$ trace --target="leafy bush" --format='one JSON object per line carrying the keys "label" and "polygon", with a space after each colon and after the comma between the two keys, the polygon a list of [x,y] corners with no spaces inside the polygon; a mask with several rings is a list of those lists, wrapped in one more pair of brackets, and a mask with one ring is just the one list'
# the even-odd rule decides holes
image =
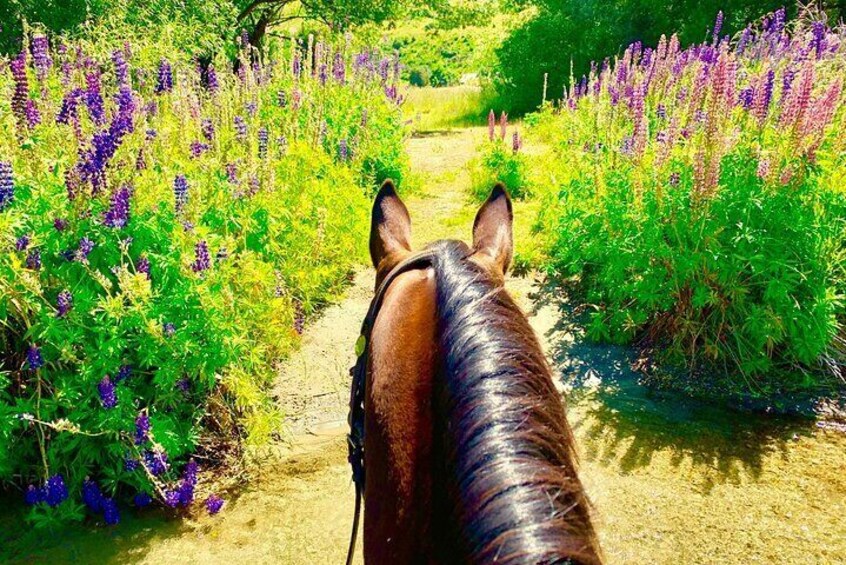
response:
{"label": "leafy bush", "polygon": [[295,346],[305,318],[342,288],[352,264],[362,257],[372,184],[387,173],[402,179],[406,170],[396,80],[366,53],[345,56],[322,43],[315,61],[290,46],[271,66],[251,66],[245,50],[238,76],[221,70],[231,67],[223,60],[206,69],[161,60],[157,68],[135,67],[129,46],[116,51],[85,50],[39,35],[26,42],[29,48],[8,63],[9,72],[0,77],[0,449],[0,480],[33,483],[25,492],[36,523],[84,516],[84,505],[112,524],[118,517],[116,502],[136,495],[139,505],[157,499],[171,507],[188,505],[196,494],[196,467],[185,462],[199,449],[209,467],[220,463],[235,441],[261,442],[277,428],[278,415],[266,392],[274,373],[273,364]]}
{"label": "leafy bush", "polygon": [[734,43],[718,37],[681,51],[677,37],[662,39],[655,50],[634,44],[615,65],[604,65],[572,89],[558,108],[548,105],[534,118],[534,133],[552,144],[558,165],[551,176],[560,181],[543,195],[539,227],[548,238],[548,270],[553,277],[576,277],[587,301],[594,306],[589,332],[596,340],[629,341],[644,334],[687,362],[722,367],[726,373],[742,372],[747,378],[735,383],[739,390],[774,384],[782,377],[773,369],[815,366],[832,344],[840,326],[846,235],[846,195],[842,187],[846,166],[843,130],[846,120],[842,91],[846,52],[843,35],[819,23],[787,29],[781,10],[745,30]]}
{"label": "leafy bush", "polygon": [[489,196],[491,187],[498,182],[504,183],[512,197],[520,199],[531,196],[531,183],[528,177],[528,164],[522,150],[522,140],[517,130],[513,132],[510,139],[507,139],[507,115],[503,113],[497,126],[494,111],[489,113],[488,139],[479,150],[480,156],[474,164],[472,171],[471,191],[474,199],[482,201]]}

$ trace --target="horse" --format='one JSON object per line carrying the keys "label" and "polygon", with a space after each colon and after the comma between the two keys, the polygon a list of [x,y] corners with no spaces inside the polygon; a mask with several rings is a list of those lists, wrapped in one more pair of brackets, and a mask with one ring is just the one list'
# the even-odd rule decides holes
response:
{"label": "horse", "polygon": [[356,516],[348,559],[352,561],[361,497],[364,502],[364,557],[367,564],[528,563],[569,563],[593,565],[603,561],[591,519],[591,507],[577,474],[575,443],[550,368],[528,320],[503,287],[513,253],[512,202],[503,184],[497,184],[474,218],[472,247],[455,240],[439,240],[415,255],[410,248],[411,220],[391,181],[385,181],[373,203],[369,248],[376,275],[376,293],[357,345],[358,363],[353,369],[350,421],[350,457],[357,486]]}

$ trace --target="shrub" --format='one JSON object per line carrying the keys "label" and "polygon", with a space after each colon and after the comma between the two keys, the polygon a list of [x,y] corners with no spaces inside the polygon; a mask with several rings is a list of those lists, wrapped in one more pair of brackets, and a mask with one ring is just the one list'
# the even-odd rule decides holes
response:
{"label": "shrub", "polygon": [[734,42],[719,38],[681,50],[676,36],[661,39],[655,50],[634,44],[615,65],[604,65],[570,90],[557,109],[549,105],[534,118],[534,133],[552,143],[558,164],[553,176],[561,181],[544,194],[539,228],[548,236],[548,271],[555,277],[576,277],[587,301],[594,307],[588,333],[599,340],[628,341],[644,335],[670,346],[668,352],[694,365],[703,363],[747,376],[734,384],[742,390],[775,383],[781,376],[772,370],[814,366],[831,345],[838,331],[846,238],[846,196],[839,181],[846,172],[843,130],[846,119],[842,92],[846,47],[842,35],[818,23],[787,28],[781,11],[744,30]]}
{"label": "shrub", "polygon": [[482,201],[489,196],[491,187],[498,182],[504,183],[512,197],[521,199],[532,195],[531,182],[528,177],[528,165],[522,150],[522,140],[519,133],[515,128],[509,139],[507,129],[507,115],[503,113],[497,126],[494,111],[489,113],[488,138],[484,144],[479,150],[480,156],[474,164],[472,171],[471,191],[474,199]]}
{"label": "shrub", "polygon": [[315,61],[290,44],[270,66],[251,65],[246,50],[237,76],[225,60],[203,70],[162,59],[156,68],[135,67],[130,46],[115,51],[83,50],[40,35],[25,42],[32,47],[14,58],[0,80],[0,446],[0,480],[25,484],[35,523],[83,516],[86,506],[112,524],[117,518],[116,500],[152,497],[169,506],[185,506],[193,499],[197,473],[187,461],[199,449],[210,466],[218,465],[234,442],[263,442],[278,425],[278,413],[266,394],[275,362],[295,346],[304,320],[342,287],[353,264],[362,256],[372,184],[387,173],[401,179],[406,169],[395,75],[384,73],[367,52],[347,58],[322,43]]}

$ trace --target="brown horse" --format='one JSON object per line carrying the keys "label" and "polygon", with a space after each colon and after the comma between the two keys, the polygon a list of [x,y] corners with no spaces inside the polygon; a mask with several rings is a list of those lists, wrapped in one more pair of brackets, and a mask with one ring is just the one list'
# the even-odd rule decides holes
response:
{"label": "brown horse", "polygon": [[353,385],[351,446],[359,443],[363,418],[363,457],[351,447],[351,463],[363,465],[364,501],[364,557],[368,564],[441,563],[601,563],[601,555],[590,519],[589,503],[577,475],[574,441],[548,365],[527,319],[503,288],[505,275],[512,257],[512,206],[505,189],[498,184],[475,218],[472,248],[459,241],[441,241],[429,246],[422,257],[411,252],[410,217],[390,181],[383,185],[373,206],[370,246],[378,294],[364,327],[366,344],[355,370],[363,382]]}

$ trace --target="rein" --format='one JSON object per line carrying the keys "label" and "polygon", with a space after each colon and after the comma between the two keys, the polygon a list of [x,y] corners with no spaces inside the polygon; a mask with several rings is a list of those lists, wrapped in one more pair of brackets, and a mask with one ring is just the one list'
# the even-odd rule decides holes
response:
{"label": "rein", "polygon": [[370,336],[385,295],[392,282],[402,274],[415,270],[433,267],[436,254],[431,250],[424,250],[409,257],[392,269],[378,288],[362,325],[360,335],[355,345],[357,360],[355,365],[350,370],[352,380],[351,384],[350,407],[348,419],[350,430],[348,434],[348,460],[352,468],[352,478],[355,485],[356,497],[353,524],[346,563],[351,565],[353,560],[361,510],[361,502],[364,496],[365,467],[364,462],[364,444],[365,434],[364,423],[365,413],[364,408],[366,379],[369,359]]}

